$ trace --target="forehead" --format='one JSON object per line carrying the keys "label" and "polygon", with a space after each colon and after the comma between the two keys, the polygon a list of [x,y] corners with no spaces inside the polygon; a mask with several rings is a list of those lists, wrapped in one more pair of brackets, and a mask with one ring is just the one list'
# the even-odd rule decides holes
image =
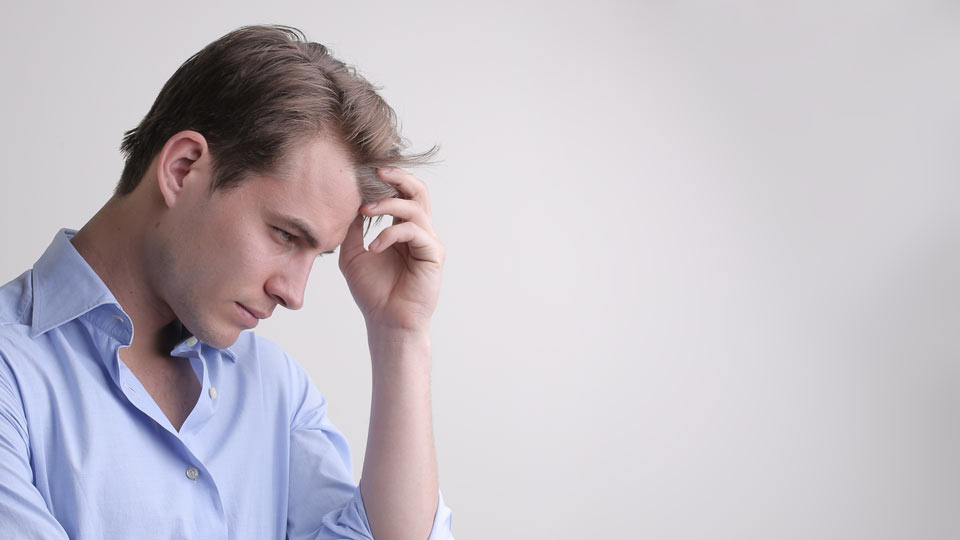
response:
{"label": "forehead", "polygon": [[361,201],[353,165],[349,153],[342,144],[330,138],[323,137],[305,141],[288,152],[277,171],[267,175],[260,181],[254,180],[257,200],[261,209],[268,213],[296,219],[309,227],[322,243],[338,245],[346,234],[346,230],[357,214]]}
{"label": "forehead", "polygon": [[279,167],[271,176],[284,180],[292,187],[305,190],[321,191],[329,195],[337,195],[344,199],[350,199],[354,193],[359,197],[354,166],[347,148],[337,140],[327,137],[311,138],[294,146],[281,160]]}

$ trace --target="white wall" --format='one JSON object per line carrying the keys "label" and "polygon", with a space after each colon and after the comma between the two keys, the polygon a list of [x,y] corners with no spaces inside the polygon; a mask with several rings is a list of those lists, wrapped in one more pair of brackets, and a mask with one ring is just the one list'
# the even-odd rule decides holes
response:
{"label": "white wall", "polygon": [[[960,397],[960,286],[960,127],[960,6],[953,1],[906,0],[878,2],[483,2],[467,6],[436,2],[218,2],[6,3],[0,22],[2,185],[0,192],[0,278],[9,280],[33,264],[59,227],[80,227],[108,197],[123,165],[117,150],[123,132],[137,124],[174,68],[206,43],[242,24],[273,22],[297,25],[384,88],[416,150],[440,142],[445,163],[420,173],[432,186],[436,224],[449,249],[444,288],[434,327],[434,409],[442,489],[452,509],[457,538],[819,538],[956,538],[960,533]],[[361,318],[331,257],[316,267],[302,312],[280,314],[262,328],[305,364],[331,403],[331,416],[351,440],[359,473],[369,410],[369,373]]]}

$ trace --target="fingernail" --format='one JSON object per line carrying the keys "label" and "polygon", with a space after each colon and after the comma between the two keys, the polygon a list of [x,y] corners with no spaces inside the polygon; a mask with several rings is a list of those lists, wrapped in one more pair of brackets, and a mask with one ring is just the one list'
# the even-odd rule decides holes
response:
{"label": "fingernail", "polygon": [[379,245],[380,239],[378,238],[374,240],[369,244],[369,250],[374,250]]}
{"label": "fingernail", "polygon": [[383,168],[379,168],[378,170],[383,173],[388,173],[392,172],[394,168],[392,167],[381,167]]}
{"label": "fingernail", "polygon": [[367,206],[368,209],[372,209],[377,206],[378,202],[379,201],[373,201],[375,202],[368,203]]}

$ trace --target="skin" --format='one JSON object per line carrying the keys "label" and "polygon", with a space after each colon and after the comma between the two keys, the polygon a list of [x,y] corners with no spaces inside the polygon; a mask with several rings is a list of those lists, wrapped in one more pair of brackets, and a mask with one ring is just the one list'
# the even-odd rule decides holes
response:
{"label": "skin", "polygon": [[[433,524],[438,488],[429,391],[430,355],[429,324],[438,296],[445,250],[433,228],[426,185],[402,169],[379,169],[380,178],[396,186],[404,198],[380,201],[362,207],[347,151],[336,141],[324,138],[308,141],[291,151],[277,172],[252,176],[233,189],[210,192],[212,161],[205,139],[198,132],[182,131],[169,139],[136,189],[126,196],[112,198],[73,238],[74,245],[113,293],[136,327],[133,344],[120,350],[121,359],[144,385],[177,430],[196,403],[201,387],[188,363],[168,355],[181,337],[172,323],[179,320],[196,338],[216,347],[230,346],[242,331],[271,315],[277,305],[298,310],[303,304],[307,277],[316,258],[340,245],[339,265],[366,322],[372,367],[372,407],[360,490],[371,527],[377,539],[426,538]],[[393,215],[395,224],[383,230],[366,251],[363,246],[362,216]]]}

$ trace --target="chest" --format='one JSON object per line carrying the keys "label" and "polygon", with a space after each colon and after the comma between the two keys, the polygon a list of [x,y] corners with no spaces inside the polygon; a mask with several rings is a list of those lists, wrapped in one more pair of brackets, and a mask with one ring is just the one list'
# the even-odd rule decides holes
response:
{"label": "chest", "polygon": [[[17,371],[18,379],[34,391],[24,396],[24,413],[28,428],[34,486],[71,538],[123,539],[128,538],[282,538],[286,522],[284,513],[289,450],[275,441],[288,441],[287,422],[269,422],[283,416],[268,407],[245,408],[239,396],[258,404],[268,404],[256,383],[235,370],[209,369],[209,361],[201,365],[199,380],[188,359],[173,367],[141,371],[134,380],[128,371],[114,382],[95,357],[70,355],[58,362],[36,363]],[[198,386],[207,379],[221,389],[215,400]],[[158,423],[158,407],[178,430],[172,433]],[[196,412],[203,423],[182,420]]]}
{"label": "chest", "polygon": [[197,402],[201,389],[201,384],[196,373],[191,366],[189,360],[182,358],[157,357],[136,365],[136,369],[130,367],[132,371],[176,430],[180,429]]}

